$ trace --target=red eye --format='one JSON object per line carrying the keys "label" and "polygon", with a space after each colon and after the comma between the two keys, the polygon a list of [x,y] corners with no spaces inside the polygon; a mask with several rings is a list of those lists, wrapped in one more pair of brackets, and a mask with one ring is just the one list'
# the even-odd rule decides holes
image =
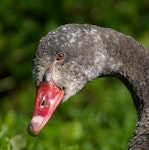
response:
{"label": "red eye", "polygon": [[63,60],[65,58],[65,54],[63,53],[58,53],[56,56],[56,60]]}

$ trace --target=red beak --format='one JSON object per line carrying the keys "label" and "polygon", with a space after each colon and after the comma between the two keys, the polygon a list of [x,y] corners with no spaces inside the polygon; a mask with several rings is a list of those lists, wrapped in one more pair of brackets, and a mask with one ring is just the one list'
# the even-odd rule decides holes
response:
{"label": "red beak", "polygon": [[62,100],[64,96],[64,91],[59,89],[55,84],[52,79],[49,82],[47,81],[42,82],[38,87],[36,93],[36,98],[35,102],[33,115],[29,125],[28,127],[28,131],[30,135],[34,136],[38,135],[38,134],[42,128],[43,128],[50,118],[55,110]]}

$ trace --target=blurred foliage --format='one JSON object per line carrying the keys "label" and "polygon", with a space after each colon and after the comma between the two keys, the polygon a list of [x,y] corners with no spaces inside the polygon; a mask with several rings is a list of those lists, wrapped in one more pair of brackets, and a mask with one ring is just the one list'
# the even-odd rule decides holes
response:
{"label": "blurred foliage", "polygon": [[60,150],[78,150],[82,149],[87,150],[99,149],[104,150],[121,150],[127,148],[127,144],[133,133],[136,121],[136,116],[131,97],[128,91],[122,83],[116,79],[109,78],[99,79],[88,84],[81,92],[59,107],[45,128],[44,128],[39,136],[35,138],[30,137],[26,132],[26,129],[30,119],[33,109],[35,89],[31,71],[32,58],[37,45],[40,38],[53,29],[63,24],[70,23],[84,23],[95,24],[99,26],[109,27],[130,35],[147,46],[149,46],[148,42],[149,36],[149,9],[148,0],[120,0],[63,0],[27,0],[23,1],[15,0],[1,0],[0,3],[0,73],[0,95],[1,99],[0,120],[0,150],[12,149],[13,150]]}

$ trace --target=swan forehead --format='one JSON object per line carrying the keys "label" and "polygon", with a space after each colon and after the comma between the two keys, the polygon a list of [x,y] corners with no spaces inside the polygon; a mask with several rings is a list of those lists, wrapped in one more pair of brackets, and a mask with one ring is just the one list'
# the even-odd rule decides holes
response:
{"label": "swan forehead", "polygon": [[[91,36],[95,36],[98,32],[97,28],[96,26],[92,26],[92,27],[89,25],[74,25],[66,24],[68,25],[64,25],[60,27],[55,30],[48,33],[46,37],[48,40],[48,44],[47,44],[48,46],[55,45],[61,45],[61,48],[67,47],[71,48],[70,47],[76,46],[76,44],[81,43],[79,42],[83,40],[81,39],[88,40],[88,36],[90,35]],[[39,41],[42,42],[42,41],[43,40]]]}

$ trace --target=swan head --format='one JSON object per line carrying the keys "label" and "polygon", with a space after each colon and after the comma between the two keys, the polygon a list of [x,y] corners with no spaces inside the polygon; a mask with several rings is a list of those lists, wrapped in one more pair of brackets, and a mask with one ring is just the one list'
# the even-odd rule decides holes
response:
{"label": "swan head", "polygon": [[39,132],[47,122],[53,113],[56,108],[60,103],[65,101],[78,92],[87,82],[92,80],[92,79],[96,78],[104,72],[104,68],[106,64],[107,54],[106,50],[104,47],[103,41],[99,35],[99,30],[96,26],[84,25],[85,26],[77,25],[65,25],[49,33],[44,37],[40,41],[34,56],[33,63],[33,75],[35,79],[35,83],[37,87],[35,103],[33,116],[29,125],[28,131],[32,136],[38,135]]}

